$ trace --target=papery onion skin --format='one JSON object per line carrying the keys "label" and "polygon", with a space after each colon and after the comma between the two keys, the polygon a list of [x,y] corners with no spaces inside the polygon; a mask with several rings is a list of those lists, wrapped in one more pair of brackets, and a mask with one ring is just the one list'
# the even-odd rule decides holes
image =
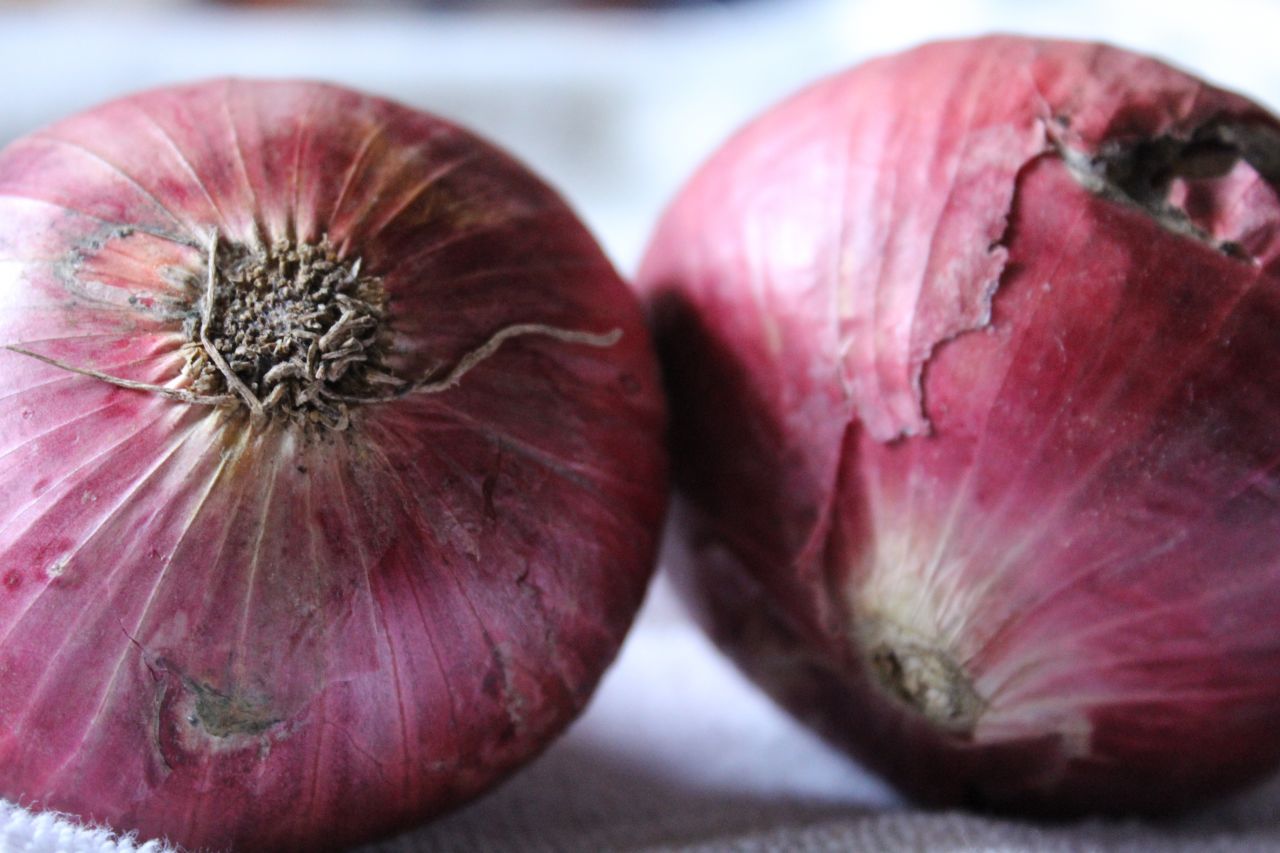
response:
{"label": "papery onion skin", "polygon": [[507,340],[449,389],[352,407],[345,430],[250,418],[241,405],[193,405],[78,374],[9,349],[0,354],[0,796],[195,848],[336,849],[404,828],[474,795],[538,752],[584,705],[631,622],[649,578],[666,497],[665,415],[657,368],[639,304],[586,230],[553,191],[506,155],[450,123],[377,98],[322,84],[228,80],[150,91],[88,111],[13,143],[0,154],[0,343],[115,377],[182,388],[184,322],[192,330],[211,245],[261,247],[280,240],[329,245],[385,287],[389,369],[408,379],[457,361],[502,328],[526,322],[622,337],[596,347],[531,334]]}
{"label": "papery onion skin", "polygon": [[671,568],[718,644],[781,703],[921,802],[1033,813],[1165,812],[1198,804],[1260,778],[1280,761],[1280,372],[1279,127],[1262,108],[1153,60],[1107,46],[994,37],[922,46],[827,78],[764,114],[719,149],[685,186],[659,223],[638,278],[651,307],[669,387],[676,492]]}

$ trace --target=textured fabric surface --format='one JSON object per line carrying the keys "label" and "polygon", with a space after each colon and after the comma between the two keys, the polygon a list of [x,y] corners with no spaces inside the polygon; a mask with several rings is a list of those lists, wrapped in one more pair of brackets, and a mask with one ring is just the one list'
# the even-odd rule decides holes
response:
{"label": "textured fabric surface", "polygon": [[165,853],[165,845],[155,841],[141,843],[129,836],[119,836],[106,829],[81,826],[71,820],[52,813],[32,813],[0,799],[0,851],[7,853],[21,851],[25,853]]}

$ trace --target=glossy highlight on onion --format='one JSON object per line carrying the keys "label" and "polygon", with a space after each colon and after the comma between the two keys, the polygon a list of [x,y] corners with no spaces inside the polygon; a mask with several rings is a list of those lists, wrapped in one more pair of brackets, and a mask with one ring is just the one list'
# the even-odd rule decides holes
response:
{"label": "glossy highlight on onion", "polygon": [[474,795],[538,752],[582,708],[635,614],[650,574],[666,496],[663,396],[640,306],[581,223],[551,189],[502,152],[443,120],[346,89],[309,83],[228,80],[152,91],[87,111],[10,144],[0,159],[0,796],[25,804],[204,849],[332,849],[407,827]]}
{"label": "glossy highlight on onion", "polygon": [[660,222],[638,279],[651,304],[672,406],[676,577],[719,645],[780,702],[919,801],[1026,813],[1165,812],[1200,803],[1260,779],[1280,761],[1280,131],[1265,109],[1147,57],[1100,45],[995,37],[935,44],[873,61],[818,83],[767,112],[724,145],[687,184]]}

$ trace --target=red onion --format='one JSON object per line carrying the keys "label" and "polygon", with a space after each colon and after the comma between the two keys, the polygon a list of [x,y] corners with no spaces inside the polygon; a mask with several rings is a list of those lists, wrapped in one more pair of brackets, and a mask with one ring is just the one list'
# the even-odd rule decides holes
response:
{"label": "red onion", "polygon": [[638,302],[562,200],[506,155],[444,121],[355,92],[316,84],[225,81],[150,92],[91,110],[13,143],[0,156],[0,662],[0,795],[192,846],[303,849],[336,847],[397,830],[473,795],[537,752],[581,709],[631,621],[648,579],[665,498],[664,414],[656,366]]}
{"label": "red onion", "polygon": [[869,63],[819,83],[768,112],[727,143],[690,181],[661,221],[641,273],[669,373],[677,486],[677,576],[721,646],[781,702],[921,801],[1043,813],[1170,810],[1254,781],[1280,762],[1280,211],[1280,125],[1257,106],[1150,59],[1103,46],[995,38],[932,45]]}

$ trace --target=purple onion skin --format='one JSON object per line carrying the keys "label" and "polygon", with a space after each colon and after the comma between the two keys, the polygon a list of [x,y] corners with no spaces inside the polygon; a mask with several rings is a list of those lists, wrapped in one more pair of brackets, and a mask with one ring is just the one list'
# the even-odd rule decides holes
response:
{"label": "purple onion skin", "polygon": [[1168,812],[1193,806],[1256,781],[1280,764],[1280,203],[1280,125],[1260,107],[1150,59],[1104,46],[1001,37],[929,45],[830,77],[769,111],[723,146],[682,190],[658,226],[638,281],[650,302],[670,392],[675,480],[673,573],[719,646],[779,702],[920,802],[1041,815]]}
{"label": "purple onion skin", "polygon": [[238,404],[197,405],[113,384],[0,349],[0,796],[195,848],[310,850],[342,847],[406,828],[475,795],[536,754],[582,709],[634,616],[649,578],[666,499],[665,414],[657,367],[639,303],[562,200],[511,158],[444,121],[359,93],[317,84],[221,81],[142,93],[83,113],[11,144],[0,156],[0,343],[117,377],[184,388],[182,347],[198,315],[212,233],[227,247],[328,241],[386,289],[387,368],[408,379],[456,362],[501,328],[526,322],[622,337],[611,345],[588,345],[531,334],[507,340],[450,389],[351,407],[347,429],[310,428],[280,417],[254,422]]}

